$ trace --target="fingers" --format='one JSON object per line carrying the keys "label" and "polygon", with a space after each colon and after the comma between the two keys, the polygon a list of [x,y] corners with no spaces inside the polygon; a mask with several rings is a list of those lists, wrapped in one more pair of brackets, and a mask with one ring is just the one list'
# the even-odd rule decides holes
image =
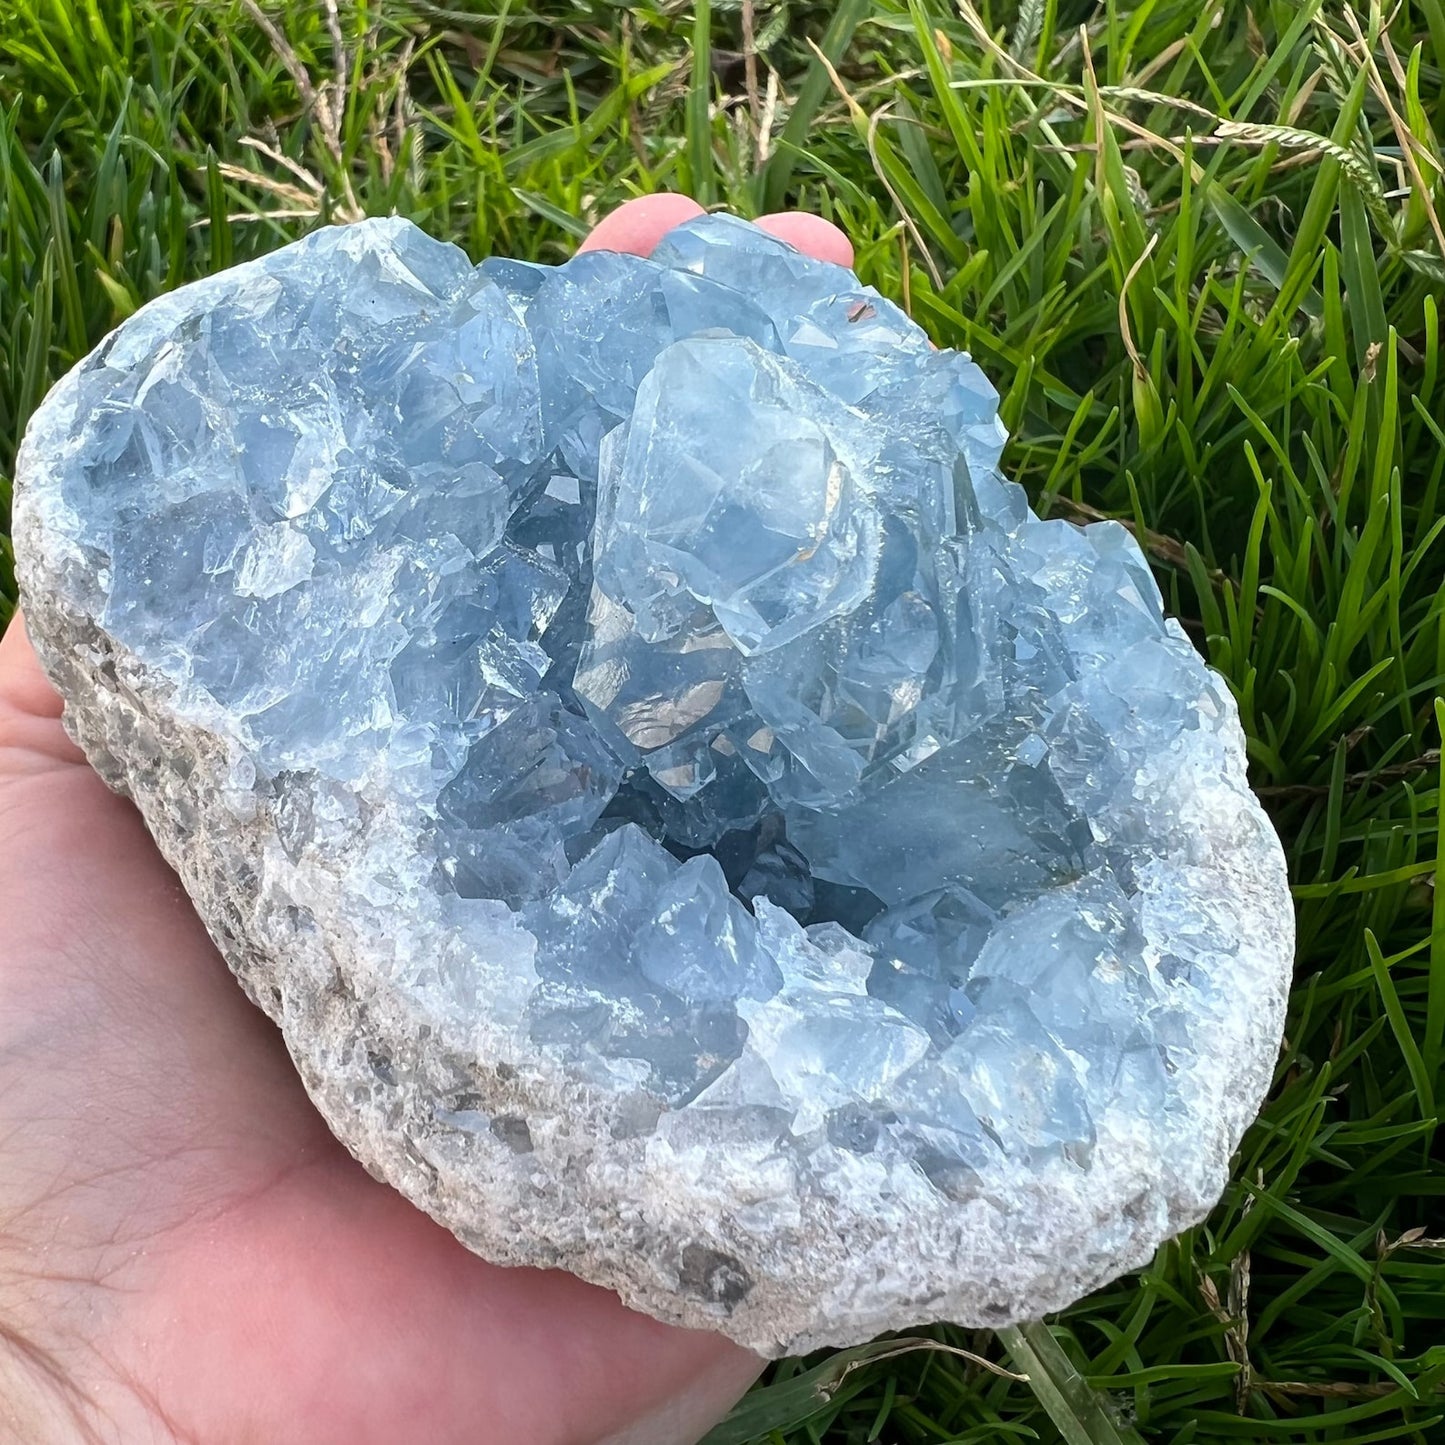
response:
{"label": "fingers", "polygon": [[62,706],[61,700],[46,678],[28,638],[23,617],[18,611],[0,641],[0,704],[32,717],[45,718],[59,718]]}
{"label": "fingers", "polygon": [[790,211],[769,214],[758,218],[756,224],[762,229],[788,242],[802,252],[817,259],[851,268],[854,260],[854,250],[847,236],[833,223],[811,213]]}
{"label": "fingers", "polygon": [[0,780],[84,761],[82,753],[68,738],[60,723],[62,700],[47,680],[26,633],[23,617],[17,613],[0,641]]}
{"label": "fingers", "polygon": [[[660,192],[628,201],[604,219],[580,245],[578,251],[607,250],[649,256],[669,230],[705,213],[702,207],[688,196]],[[789,211],[764,215],[755,224],[814,258],[851,268],[855,253],[846,235],[833,223],[807,212]]]}
{"label": "fingers", "polygon": [[606,250],[649,256],[666,232],[704,213],[703,208],[689,197],[670,193],[658,193],[629,201],[607,216],[579,246],[578,251]]}

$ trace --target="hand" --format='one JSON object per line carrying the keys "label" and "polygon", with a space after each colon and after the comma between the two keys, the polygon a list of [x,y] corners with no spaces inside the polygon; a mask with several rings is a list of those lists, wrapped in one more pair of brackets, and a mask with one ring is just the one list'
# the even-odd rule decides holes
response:
{"label": "hand", "polygon": [[[362,1168],[337,1144],[309,1103],[273,1026],[245,1000],[131,806],[107,790],[60,728],[61,701],[45,681],[18,617],[0,644],[0,1233],[0,1439],[39,1445],[80,1440],[287,1445],[461,1445],[688,1445],[717,1419],[760,1370],[760,1360],[714,1335],[677,1330],[625,1310],[615,1296],[561,1273],[502,1269],[484,1262]],[[683,197],[655,196],[628,203],[599,226],[584,246],[648,253],[666,230],[700,211]],[[769,228],[826,259],[852,262],[847,239],[816,216],[772,217]]]}

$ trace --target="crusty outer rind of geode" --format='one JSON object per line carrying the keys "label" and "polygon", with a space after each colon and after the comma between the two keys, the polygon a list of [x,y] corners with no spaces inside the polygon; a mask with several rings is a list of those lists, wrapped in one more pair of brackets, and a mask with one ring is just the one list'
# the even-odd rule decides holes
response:
{"label": "crusty outer rind of geode", "polygon": [[[1205,801],[1188,869],[1191,888],[1237,920],[1241,947],[1215,1013],[1199,1019],[1189,1086],[1199,1145],[1187,1177],[1101,1120],[1092,1166],[1085,1172],[1061,1157],[998,1181],[1008,1213],[982,1197],[959,1204],[900,1174],[893,1199],[853,1187],[845,1200],[804,1196],[795,1214],[738,1207],[773,1162],[672,1147],[638,1135],[635,1105],[571,1081],[505,1025],[505,998],[489,997],[488,1011],[452,994],[435,956],[450,936],[440,900],[404,863],[414,838],[383,795],[362,796],[362,813],[293,863],[280,846],[271,801],[255,792],[243,752],[224,727],[99,628],[103,582],[46,467],[74,406],[73,375],[56,388],[33,423],[18,460],[14,533],[27,625],[45,668],[66,700],[66,726],[110,785],[132,797],[245,990],[280,1026],[306,1086],[337,1136],[373,1174],[395,1186],[480,1254],[505,1264],[559,1266],[618,1292],[629,1305],[681,1325],[719,1330],[765,1356],[861,1341],[880,1331],[936,1318],[985,1327],[1049,1313],[1150,1257],[1159,1240],[1199,1221],[1226,1181],[1229,1157],[1268,1088],[1283,1016],[1294,937],[1281,849],[1244,784],[1243,734],[1229,719],[1234,770]],[[367,901],[348,889],[348,870],[360,848],[398,860],[395,896]],[[491,1118],[492,1129],[463,1133],[438,1126],[433,1110],[446,1103]],[[508,970],[479,959],[480,986],[502,988]]]}

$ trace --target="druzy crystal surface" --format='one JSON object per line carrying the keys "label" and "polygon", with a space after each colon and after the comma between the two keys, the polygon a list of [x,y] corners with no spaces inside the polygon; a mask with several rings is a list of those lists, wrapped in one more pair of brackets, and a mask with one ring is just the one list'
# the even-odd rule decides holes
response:
{"label": "druzy crystal surface", "polygon": [[570,1267],[664,1317],[719,1328],[768,1353],[943,1316],[986,1324],[1050,1309],[1132,1263],[1208,1207],[1265,1084],[1277,1042],[1292,930],[1279,847],[1247,787],[1234,703],[1163,608],[1147,564],[1123,527],[1039,519],[997,468],[1005,434],[985,375],[855,278],[734,219],[710,216],[669,234],[651,259],[592,252],[556,268],[468,258],[395,219],[330,230],[145,307],[65,380],[38,414],[22,455],[19,532],[30,622],[80,738],[106,777],[132,794],[251,995],[278,1020],[319,1107],[362,1160],[492,1258]]}

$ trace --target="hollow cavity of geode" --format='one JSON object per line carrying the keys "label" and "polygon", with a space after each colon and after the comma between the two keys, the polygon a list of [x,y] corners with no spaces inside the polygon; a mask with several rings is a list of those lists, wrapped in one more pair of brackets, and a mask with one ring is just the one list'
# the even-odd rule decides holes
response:
{"label": "hollow cavity of geode", "polygon": [[1236,707],[1162,606],[1145,560],[1124,528],[1039,520],[999,472],[998,396],[966,355],[932,350],[919,327],[846,270],[811,260],[739,221],[708,217],[670,234],[652,260],[595,252],[556,268],[469,260],[399,219],[332,229],[144,306],[59,384],[33,419],[20,455],[15,533],[29,624],[76,736],[107,781],[132,796],[247,992],[278,1023],[314,1101],[357,1158],[491,1260],[567,1268],[665,1320],[717,1329],[766,1354],[851,1341],[934,1317],[987,1326],[1052,1311],[1133,1265],[1209,1209],[1268,1082],[1280,1035],[1293,927],[1280,846],[1248,788]]}

